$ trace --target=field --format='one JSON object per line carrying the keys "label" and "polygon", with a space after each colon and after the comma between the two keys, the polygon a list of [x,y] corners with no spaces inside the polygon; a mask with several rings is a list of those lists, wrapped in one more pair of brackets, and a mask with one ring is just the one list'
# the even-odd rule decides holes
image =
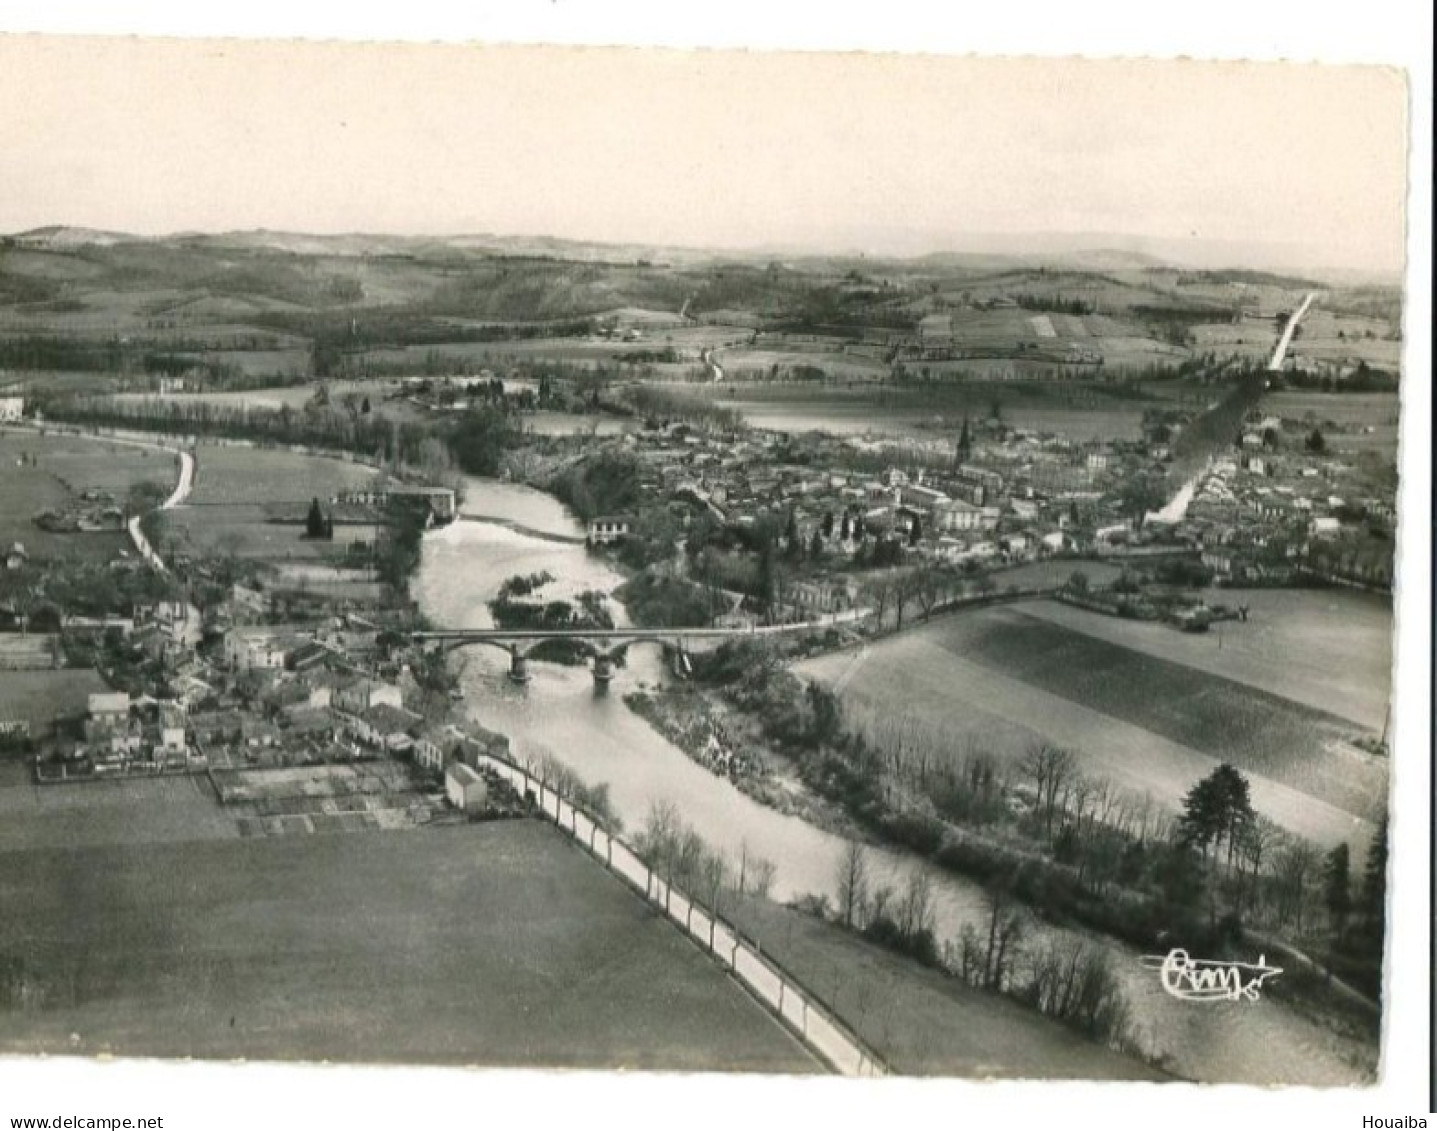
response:
{"label": "field", "polygon": [[57,478],[74,493],[92,489],[106,490],[122,500],[133,484],[150,481],[171,488],[178,474],[175,458],[168,454],[128,445],[64,435],[43,435],[27,432],[0,432],[0,464],[12,465],[21,457],[36,457],[38,469]]}
{"label": "field", "polygon": [[1156,1080],[1165,1078],[1138,1061],[1103,1049],[1012,1001],[973,989],[859,938],[837,926],[771,902],[747,898],[728,912],[745,933],[760,940],[764,951],[817,992],[898,1074],[990,1079]]}
{"label": "field", "polygon": [[168,513],[167,526],[178,545],[199,551],[274,561],[316,561],[339,555],[348,542],[373,540],[374,527],[336,524],[334,541],[306,540],[301,525],[268,522],[269,507],[275,504],[306,506],[313,497],[326,503],[335,493],[367,484],[375,475],[374,469],[362,464],[280,450],[224,445],[203,445],[197,450],[194,489],[186,502]]}
{"label": "field", "polygon": [[240,835],[234,818],[220,807],[204,779],[181,776],[124,780],[103,780],[41,786],[33,783],[27,765],[0,762],[0,854],[32,852],[37,856],[56,849],[142,846],[152,859],[170,861],[180,856],[179,844],[201,840],[234,839]]}
{"label": "field", "polygon": [[881,380],[889,376],[890,366],[881,360],[866,355],[799,345],[792,348],[752,348],[740,346],[717,351],[715,359],[724,369],[726,379],[763,376],[775,369],[786,370],[800,365],[822,369],[829,378],[844,380]]}
{"label": "field", "polygon": [[237,504],[181,507],[170,512],[167,520],[179,546],[206,553],[233,554],[239,557],[279,562],[318,562],[334,557],[351,541],[368,541],[375,527],[336,525],[333,541],[304,539],[304,526],[267,522],[268,508],[257,504]]}
{"label": "field", "polygon": [[[1206,634],[1181,633],[1161,624],[1124,621],[1057,603],[1041,602],[1023,606],[1025,612],[1063,626],[1146,654],[1235,680],[1351,721],[1355,729],[1379,733],[1383,728],[1391,689],[1393,620],[1391,602],[1379,596],[1344,590],[1225,590],[1214,598],[1232,606],[1243,604],[1251,610],[1246,623],[1230,623]],[[1086,563],[1077,563],[1096,583],[1102,580]],[[1012,574],[996,575],[1004,584]]]}
{"label": "field", "polygon": [[1079,385],[1051,385],[1039,391],[993,382],[969,382],[929,388],[866,384],[855,387],[793,383],[780,384],[762,383],[693,387],[692,391],[712,398],[716,405],[737,410],[753,426],[780,431],[825,431],[841,435],[935,436],[941,427],[957,427],[964,414],[983,419],[997,403],[1004,421],[1015,428],[1057,432],[1075,439],[1139,437],[1145,401],[1121,399],[1099,395]]}
{"label": "field", "polygon": [[52,720],[86,713],[89,693],[108,691],[108,687],[93,668],[19,671],[0,670],[0,721],[22,719],[30,722],[32,734],[47,729]]}
{"label": "field", "polygon": [[730,327],[693,325],[689,326],[646,329],[639,340],[625,341],[588,337],[551,337],[519,338],[486,342],[440,342],[412,346],[370,349],[355,359],[362,363],[406,367],[420,372],[431,356],[439,358],[439,365],[470,369],[481,366],[549,361],[592,366],[621,364],[631,355],[672,349],[686,357],[690,367],[698,363],[702,350],[744,341],[750,336],[748,332]]}
{"label": "field", "polygon": [[[1323,845],[1347,839],[1359,856],[1388,797],[1386,762],[1355,749],[1345,741],[1365,730],[1337,716],[1218,675],[1063,626],[1029,608],[1009,606],[944,617],[855,653],[833,655],[800,663],[798,672],[825,682],[841,681],[844,709],[857,724],[871,730],[885,718],[908,717],[942,739],[940,745],[956,751],[982,748],[1014,765],[1033,740],[1044,739],[1075,750],[1086,772],[1174,807],[1194,782],[1221,761],[1230,761],[1250,777],[1256,809],[1280,824]],[[1242,625],[1227,625],[1224,639],[1240,634]]]}
{"label": "field", "polygon": [[[161,403],[202,403],[274,410],[286,407],[296,411],[303,408],[313,399],[318,385],[309,381],[303,384],[291,384],[229,392],[173,393],[163,395],[152,393],[120,393],[114,398],[120,402]],[[356,401],[370,398],[372,410],[391,418],[402,420],[418,420],[429,419],[425,412],[401,400],[386,399],[401,393],[403,386],[398,380],[339,380],[328,382],[331,404],[345,404],[351,397]]]}
{"label": "field", "polygon": [[761,1008],[640,900],[556,832],[536,821],[513,821],[394,833],[191,843],[159,860],[144,845],[0,854],[0,950],[22,985],[29,1006],[0,1012],[0,1047],[7,1052],[442,1064],[805,1072],[818,1066]]}
{"label": "field", "polygon": [[1399,395],[1390,393],[1349,393],[1341,394],[1301,391],[1268,394],[1263,400],[1261,409],[1310,427],[1325,427],[1324,436],[1329,446],[1336,451],[1357,454],[1369,450],[1391,459],[1396,457],[1399,434]]}
{"label": "field", "polygon": [[194,486],[188,502],[196,507],[211,504],[307,503],[314,496],[326,501],[337,492],[365,485],[374,477],[374,468],[337,459],[299,454],[283,450],[263,449],[234,445],[206,445],[197,450]]}
{"label": "field", "polygon": [[0,429],[0,546],[6,548],[19,541],[32,557],[81,556],[106,561],[131,546],[124,532],[55,533],[42,530],[32,520],[41,510],[62,510],[86,490],[104,490],[122,507],[132,486],[145,481],[171,488],[178,474],[172,456],[131,446],[67,436],[41,435],[25,431]]}

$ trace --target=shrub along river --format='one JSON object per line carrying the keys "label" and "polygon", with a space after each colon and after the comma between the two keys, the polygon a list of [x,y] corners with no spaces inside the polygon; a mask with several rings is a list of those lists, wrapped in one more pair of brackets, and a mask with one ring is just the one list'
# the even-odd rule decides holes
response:
{"label": "shrub along river", "polygon": [[[508,679],[508,655],[488,646],[474,646],[455,654],[467,703],[477,722],[508,735],[519,754],[548,753],[593,785],[607,783],[614,810],[630,835],[642,828],[653,805],[670,801],[705,841],[736,862],[742,853],[768,859],[777,867],[771,894],[782,901],[813,892],[835,901],[843,838],[762,805],[688,757],[623,704],[622,692],[669,679],[657,646],[634,646],[609,693],[598,692],[586,668],[530,662],[531,681],[521,686]],[[1141,1047],[1166,1055],[1171,1070],[1191,1079],[1256,1083],[1348,1084],[1369,1081],[1375,1069],[1375,1049],[1345,1038],[1268,996],[1257,1002],[1185,1002],[1168,996],[1135,951],[1108,940],[1101,940],[1123,985]],[[470,478],[462,511],[471,516],[427,536],[414,590],[420,606],[437,626],[491,627],[488,603],[508,576],[546,572],[556,579],[544,592],[566,598],[588,589],[612,592],[624,579],[581,545],[545,539],[540,534],[582,538],[583,528],[556,499],[525,486]],[[870,881],[902,890],[913,868],[932,868],[935,934],[939,940],[956,940],[964,924],[985,920],[982,892],[976,884],[939,870],[908,851],[873,849],[870,854]],[[1033,923],[1024,939],[1027,946],[1073,934],[1065,929]],[[616,624],[628,623],[621,605],[612,604]]]}

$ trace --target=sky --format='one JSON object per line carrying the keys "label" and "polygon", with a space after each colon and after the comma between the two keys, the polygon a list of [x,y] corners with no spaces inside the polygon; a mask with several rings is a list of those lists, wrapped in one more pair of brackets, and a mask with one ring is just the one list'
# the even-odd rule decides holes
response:
{"label": "sky", "polygon": [[697,247],[774,247],[899,254],[962,249],[988,234],[1092,233],[1141,237],[1160,249],[1181,240],[1279,252],[1294,264],[1394,272],[1403,266],[1407,90],[1396,68],[1276,63],[1138,62],[544,47],[540,48],[0,37],[0,232],[62,223],[147,234],[263,228],[306,232],[491,233]]}

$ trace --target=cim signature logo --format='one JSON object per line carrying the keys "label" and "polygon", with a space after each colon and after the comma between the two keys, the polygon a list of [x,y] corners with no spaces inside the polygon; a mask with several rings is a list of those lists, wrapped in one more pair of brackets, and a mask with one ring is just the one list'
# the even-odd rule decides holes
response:
{"label": "cim signature logo", "polygon": [[1256,964],[1218,961],[1192,958],[1184,949],[1176,948],[1164,956],[1144,955],[1141,961],[1145,967],[1159,970],[1163,989],[1171,996],[1186,1001],[1258,1001],[1264,981],[1282,973],[1281,968],[1266,965],[1264,956],[1260,956]]}

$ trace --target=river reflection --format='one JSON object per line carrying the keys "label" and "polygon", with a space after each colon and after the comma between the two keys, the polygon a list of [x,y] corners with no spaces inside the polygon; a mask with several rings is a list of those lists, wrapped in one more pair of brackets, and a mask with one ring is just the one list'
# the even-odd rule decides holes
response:
{"label": "river reflection", "polygon": [[[668,677],[657,646],[634,646],[608,694],[597,693],[588,670],[530,661],[531,682],[520,686],[508,679],[508,655],[481,645],[456,653],[467,703],[479,723],[508,735],[518,753],[548,752],[591,784],[604,783],[626,831],[637,832],[655,803],[672,802],[705,841],[736,863],[741,853],[768,858],[777,867],[772,894],[782,900],[812,892],[834,899],[844,839],[761,805],[694,762],[627,708],[623,692],[660,683]],[[1364,1072],[1352,1063],[1352,1046],[1269,998],[1259,1003],[1194,1004],[1169,998],[1135,953],[1105,940],[1145,1044],[1170,1054],[1175,1071],[1195,1079],[1271,1083],[1345,1084],[1363,1082]],[[491,627],[487,603],[507,576],[547,571],[556,577],[553,594],[614,589],[624,578],[578,544],[554,542],[472,518],[426,535],[422,567],[413,587],[420,606],[434,623],[447,627]],[[556,499],[527,487],[469,478],[462,510],[553,535],[581,538],[583,529]],[[983,921],[982,891],[973,883],[934,869],[935,927],[939,940],[955,940],[965,924]],[[911,853],[871,849],[870,872],[876,882],[901,890],[913,868],[929,867]],[[1034,922],[1025,940],[1030,945],[1070,935],[1070,931]],[[617,623],[627,623],[620,606],[613,606]]]}

